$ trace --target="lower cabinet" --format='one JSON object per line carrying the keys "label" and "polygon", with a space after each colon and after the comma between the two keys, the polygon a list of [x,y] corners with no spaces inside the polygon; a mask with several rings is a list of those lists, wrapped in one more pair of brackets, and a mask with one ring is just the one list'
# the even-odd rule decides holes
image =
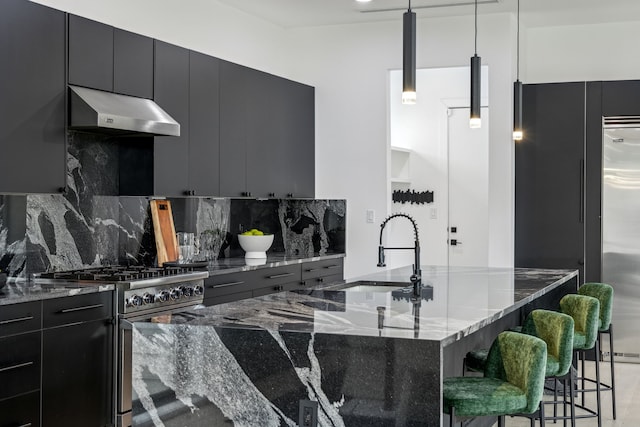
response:
{"label": "lower cabinet", "polygon": [[308,289],[316,285],[338,283],[343,282],[343,259],[339,258],[273,267],[267,267],[249,271],[212,275],[205,282],[204,305],[210,306],[285,291]]}
{"label": "lower cabinet", "polygon": [[113,292],[100,292],[93,294],[87,294],[11,305],[0,307],[0,427],[90,427],[102,427],[113,426],[114,338],[113,311]]}
{"label": "lower cabinet", "polygon": [[112,348],[113,341],[111,321],[100,320],[43,330],[42,413],[43,426],[106,426],[111,424],[112,407],[111,403],[113,375],[112,366]]}
{"label": "lower cabinet", "polygon": [[42,418],[43,426],[52,426],[79,427],[92,426],[101,427],[111,425],[113,410],[113,345],[114,341],[113,308],[112,294],[108,292],[47,300],[43,301],[43,316],[44,328],[42,334]]}

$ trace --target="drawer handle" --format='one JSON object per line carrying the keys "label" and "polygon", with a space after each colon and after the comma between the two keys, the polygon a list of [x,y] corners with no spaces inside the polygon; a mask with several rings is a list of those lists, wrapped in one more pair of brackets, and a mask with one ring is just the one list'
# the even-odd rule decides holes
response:
{"label": "drawer handle", "polygon": [[317,277],[317,281],[322,283],[323,281],[324,283],[324,279],[323,277],[319,277],[318,279]]}
{"label": "drawer handle", "polygon": [[105,305],[103,304],[94,304],[96,305],[91,305],[79,307],[64,309],[60,310],[60,313],[68,313],[80,311],[89,310],[103,307]]}
{"label": "drawer handle", "polygon": [[273,279],[287,277],[294,275],[294,273],[283,273],[281,274],[274,275],[270,276],[267,276],[267,279]]}
{"label": "drawer handle", "polygon": [[5,325],[18,322],[26,321],[34,319],[34,317],[32,316],[27,316],[25,317],[12,319],[1,321],[0,320],[0,325]]}
{"label": "drawer handle", "polygon": [[32,423],[25,423],[27,424],[23,424],[17,427],[32,427]]}
{"label": "drawer handle", "polygon": [[231,282],[217,285],[213,285],[209,287],[211,288],[221,288],[235,285],[239,285],[245,283],[244,281],[238,281],[236,282]]}
{"label": "drawer handle", "polygon": [[0,372],[5,372],[7,371],[25,367],[30,366],[34,364],[34,362],[26,362],[21,364],[20,364],[2,368],[0,368]]}
{"label": "drawer handle", "polygon": [[305,271],[309,273],[314,272],[322,269],[319,268],[315,268],[311,269],[308,269]]}
{"label": "drawer handle", "polygon": [[330,265],[328,266],[323,267],[326,269],[333,269],[338,268],[341,266],[339,265]]}

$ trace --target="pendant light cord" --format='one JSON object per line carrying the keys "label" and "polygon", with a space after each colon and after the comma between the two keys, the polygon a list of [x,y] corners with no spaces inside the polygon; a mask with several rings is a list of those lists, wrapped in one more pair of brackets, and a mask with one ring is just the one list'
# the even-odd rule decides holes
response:
{"label": "pendant light cord", "polygon": [[478,2],[479,1],[475,0],[475,14],[474,12],[475,18],[475,26],[474,45],[474,54],[477,55],[477,36],[478,32],[477,27],[477,16],[478,12],[477,11],[478,6]]}
{"label": "pendant light cord", "polygon": [[518,0],[517,3],[517,80],[519,80],[519,70],[520,62],[519,64],[520,44],[520,0]]}
{"label": "pendant light cord", "polygon": [[408,5],[408,11],[411,12],[411,0],[409,0]]}

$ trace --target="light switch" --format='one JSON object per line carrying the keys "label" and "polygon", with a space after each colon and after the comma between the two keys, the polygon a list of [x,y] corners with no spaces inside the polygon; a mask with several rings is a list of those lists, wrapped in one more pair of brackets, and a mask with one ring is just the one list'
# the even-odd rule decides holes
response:
{"label": "light switch", "polygon": [[366,210],[366,222],[369,223],[374,223],[375,221],[375,211],[373,210]]}

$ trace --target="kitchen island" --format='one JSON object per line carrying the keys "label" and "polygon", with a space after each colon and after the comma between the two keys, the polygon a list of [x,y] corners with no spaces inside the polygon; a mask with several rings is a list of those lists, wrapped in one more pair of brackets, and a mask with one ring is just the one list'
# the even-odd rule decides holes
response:
{"label": "kitchen island", "polygon": [[423,288],[419,302],[411,298],[412,290],[408,282],[410,267],[381,272],[341,285],[291,292],[284,292],[190,311],[173,317],[169,323],[135,323],[134,388],[137,398],[134,410],[134,426],[167,426],[297,426],[301,412],[309,414],[321,426],[440,426],[446,418],[441,412],[441,389],[443,377],[462,374],[462,357],[472,348],[487,347],[499,332],[518,323],[532,308],[556,308],[560,297],[577,289],[578,271],[562,270],[441,267],[423,266]]}

